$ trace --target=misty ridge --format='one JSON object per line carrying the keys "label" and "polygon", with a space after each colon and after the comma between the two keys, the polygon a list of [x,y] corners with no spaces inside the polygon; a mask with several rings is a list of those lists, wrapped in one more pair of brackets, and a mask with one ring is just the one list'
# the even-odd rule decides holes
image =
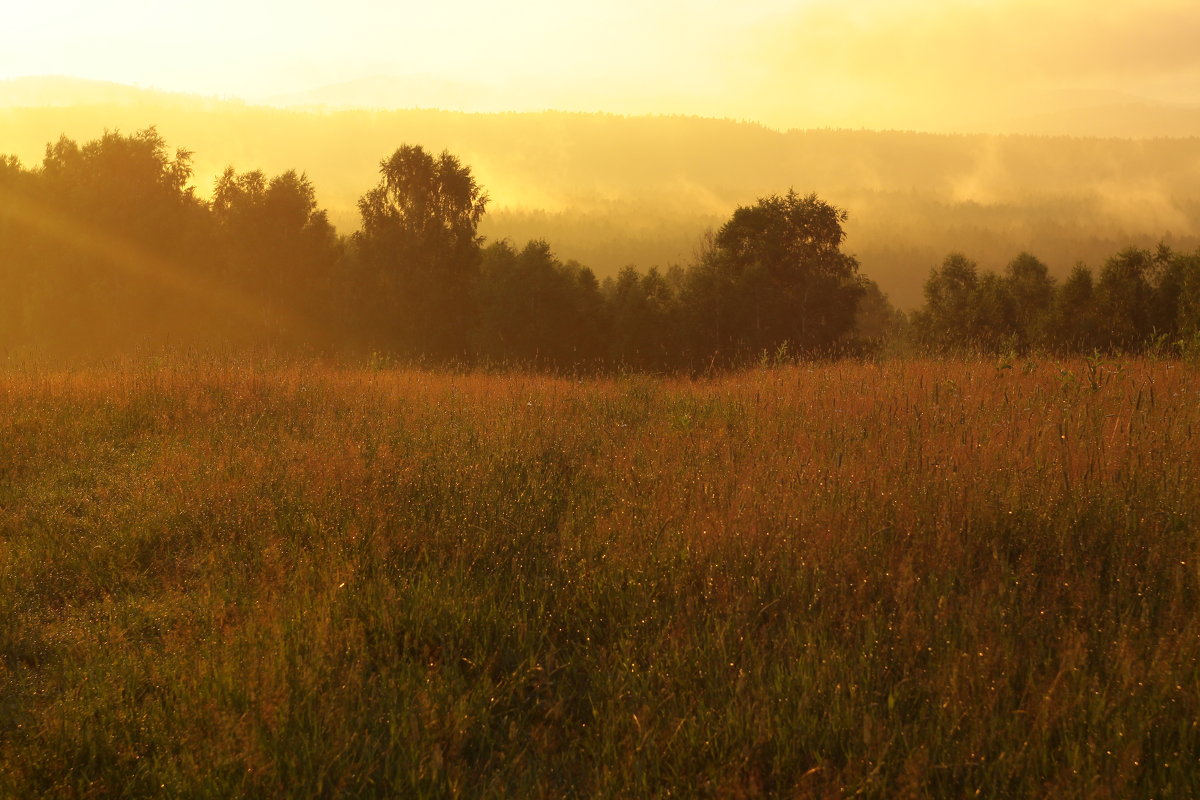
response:
{"label": "misty ridge", "polygon": [[[625,266],[670,268],[693,260],[703,233],[719,226],[732,209],[788,187],[814,193],[848,211],[846,248],[899,308],[919,306],[923,281],[948,252],[962,251],[987,269],[999,270],[1021,252],[1035,253],[1060,278],[1080,262],[1095,266],[1126,246],[1149,248],[1162,242],[1180,252],[1200,246],[1200,138],[1109,138],[825,130],[776,131],[753,123],[689,117],[636,117],[564,112],[478,114],[431,110],[364,111],[279,109],[99,84],[65,79],[47,84],[28,79],[0,84],[0,120],[6,135],[0,149],[33,164],[59,133],[83,142],[109,128],[129,132],[155,125],[165,138],[193,150],[194,185],[204,198],[227,166],[274,174],[301,169],[312,182],[331,221],[341,233],[358,228],[357,201],[382,156],[404,141],[461,157],[493,199],[478,231],[490,240],[548,240],[560,256],[589,266],[599,277],[614,276]],[[1141,119],[1123,127],[1145,135],[1196,129],[1186,109],[1145,109],[1118,105],[1079,112],[1097,130],[1121,130],[1114,120]]]}

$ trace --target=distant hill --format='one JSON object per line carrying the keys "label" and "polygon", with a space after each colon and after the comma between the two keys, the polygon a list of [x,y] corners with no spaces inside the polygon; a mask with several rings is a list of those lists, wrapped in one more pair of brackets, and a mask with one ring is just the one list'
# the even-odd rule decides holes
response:
{"label": "distant hill", "polygon": [[1132,138],[1172,138],[1200,136],[1200,106],[1156,104],[1144,102],[1127,102],[1049,111],[1017,119],[995,127],[996,131],[1021,134]]}
{"label": "distant hill", "polygon": [[1084,89],[1070,90],[1056,89],[1017,95],[1006,95],[995,98],[994,110],[990,115],[967,121],[961,120],[946,132],[1113,138],[1171,138],[1200,136],[1200,105],[1158,102],[1125,92]]}
{"label": "distant hill", "polygon": [[182,108],[214,108],[222,106],[239,107],[246,105],[241,100],[214,98],[184,93],[178,93],[117,83],[62,76],[37,76],[0,80],[0,109],[89,106],[104,105],[127,107],[140,106]]}
{"label": "distant hill", "polygon": [[305,109],[376,109],[387,110],[420,108],[502,110],[504,97],[500,89],[479,83],[465,83],[420,75],[401,77],[380,75],[350,81],[331,84],[304,91],[273,96],[264,100],[267,105]]}
{"label": "distant hill", "polygon": [[[771,192],[812,192],[850,211],[848,248],[900,305],[916,306],[927,271],[950,251],[963,251],[986,267],[999,268],[1023,249],[1041,256],[1061,276],[1079,259],[1094,264],[1122,247],[1166,241],[1183,250],[1200,247],[1200,138],[1118,138],[818,130],[782,132],[751,123],[691,117],[641,117],[557,112],[481,114],[428,110],[283,109],[67,79],[0,81],[0,153],[15,153],[27,164],[38,164],[46,144],[63,134],[84,142],[111,128],[129,132],[155,124],[169,144],[193,151],[197,191],[206,195],[225,166],[276,173],[292,168],[307,172],[338,228],[347,233],[357,226],[356,200],[376,181],[379,161],[404,142],[456,153],[471,169],[493,199],[482,228],[489,238],[546,238],[557,253],[611,275],[626,264],[667,266],[690,260],[705,229],[718,225],[737,207]],[[1161,121],[1184,131],[1189,108],[1166,111]],[[1096,117],[1117,125],[1122,115],[1110,109]],[[1075,116],[1055,124],[1085,124]],[[377,87],[390,92],[396,85],[386,80]],[[373,89],[369,81],[359,87],[366,97]]]}

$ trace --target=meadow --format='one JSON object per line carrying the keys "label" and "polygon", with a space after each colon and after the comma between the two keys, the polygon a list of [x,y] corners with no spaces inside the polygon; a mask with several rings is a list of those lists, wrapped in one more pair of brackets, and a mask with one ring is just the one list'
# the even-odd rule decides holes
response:
{"label": "meadow", "polygon": [[0,797],[116,797],[1200,797],[1200,368],[1173,360],[1022,360],[789,363],[701,379],[636,376],[597,378],[197,362],[55,371],[11,366],[0,373]]}

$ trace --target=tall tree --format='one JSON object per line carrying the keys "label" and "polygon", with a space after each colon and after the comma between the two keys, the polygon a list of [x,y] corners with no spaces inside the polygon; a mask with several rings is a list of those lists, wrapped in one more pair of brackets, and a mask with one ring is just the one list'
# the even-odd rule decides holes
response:
{"label": "tall tree", "polygon": [[1149,250],[1129,248],[1108,259],[1101,271],[1096,293],[1099,316],[1104,325],[1103,347],[1127,351],[1138,350],[1148,342],[1154,330],[1154,292],[1150,280],[1156,265],[1155,257]]}
{"label": "tall tree", "polygon": [[376,300],[375,311],[396,347],[413,355],[426,355],[441,359],[459,358],[467,354],[470,328],[475,320],[470,291],[479,267],[481,239],[476,230],[489,200],[464,164],[446,151],[436,158],[419,146],[404,145],[380,163],[380,182],[358,201],[363,226],[355,241],[357,251],[368,271]]}
{"label": "tall tree", "polygon": [[1012,294],[1010,283],[992,272],[986,272],[981,276],[972,298],[971,308],[972,316],[970,338],[973,344],[984,352],[993,353],[1003,353],[1022,348],[1024,344],[1015,300]]}
{"label": "tall tree", "polygon": [[925,306],[913,314],[914,330],[919,340],[926,346],[938,349],[954,349],[968,346],[977,330],[975,298],[979,285],[978,267],[976,263],[960,253],[952,253],[945,258],[940,268],[933,268],[924,286]]}
{"label": "tall tree", "polygon": [[294,347],[328,340],[337,292],[334,271],[338,256],[338,240],[325,212],[317,207],[315,191],[307,176],[291,170],[268,180],[260,170],[239,174],[229,167],[216,183],[211,207],[227,269],[223,278],[254,298],[261,311],[260,331],[253,332],[256,338],[265,335],[274,346]]}
{"label": "tall tree", "polygon": [[797,351],[817,351],[828,348],[852,330],[857,303],[863,292],[856,259],[842,252],[846,212],[819,199],[814,193],[803,197],[793,191],[764,197],[751,206],[740,207],[717,232],[691,279],[686,292],[691,300],[712,309],[714,316],[706,323],[717,330],[717,345],[724,357],[743,357],[786,345]]}
{"label": "tall tree", "polygon": [[1050,315],[1048,330],[1050,343],[1055,349],[1065,352],[1085,352],[1100,346],[1101,338],[1100,333],[1101,327],[1097,313],[1095,287],[1092,272],[1084,265],[1078,264],[1056,292]]}
{"label": "tall tree", "polygon": [[671,286],[657,268],[651,268],[644,276],[631,267],[625,267],[615,279],[606,283],[606,292],[611,314],[611,333],[610,346],[611,360],[618,365],[640,369],[665,369],[678,365],[680,348],[677,339],[677,301]]}
{"label": "tall tree", "polygon": [[126,136],[113,131],[81,146],[66,137],[47,147],[31,201],[36,207],[27,219],[39,238],[40,268],[55,276],[57,303],[44,326],[51,334],[44,339],[76,350],[147,345],[154,346],[199,324],[203,300],[194,279],[208,251],[209,229],[205,206],[195,196],[191,183],[191,154],[184,150],[170,151],[154,127]]}
{"label": "tall tree", "polygon": [[1055,295],[1055,283],[1045,263],[1027,252],[1023,252],[1007,265],[1004,284],[1013,301],[1013,312],[1021,346],[1043,345],[1047,340],[1048,317]]}

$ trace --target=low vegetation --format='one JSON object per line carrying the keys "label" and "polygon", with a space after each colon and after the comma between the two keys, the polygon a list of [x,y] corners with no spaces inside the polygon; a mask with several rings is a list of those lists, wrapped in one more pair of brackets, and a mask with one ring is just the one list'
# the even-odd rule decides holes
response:
{"label": "low vegetation", "polygon": [[193,363],[66,372],[8,369],[0,384],[0,796],[757,797],[1195,797],[1200,790],[1200,382],[1195,367],[1163,360],[1092,360],[785,364],[700,380],[639,377],[597,379]]}

